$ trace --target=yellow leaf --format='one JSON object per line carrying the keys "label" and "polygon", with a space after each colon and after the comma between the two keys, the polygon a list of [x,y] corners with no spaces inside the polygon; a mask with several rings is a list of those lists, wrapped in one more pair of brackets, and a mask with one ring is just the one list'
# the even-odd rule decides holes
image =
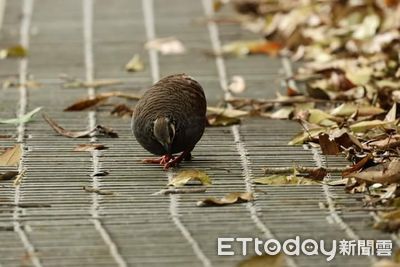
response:
{"label": "yellow leaf", "polygon": [[339,106],[331,111],[330,113],[331,115],[344,117],[349,116],[356,112],[358,112],[359,117],[360,116],[370,116],[379,114],[384,112],[384,110],[380,108],[372,106],[365,106],[367,105],[360,106],[355,104],[349,103],[344,103]]}
{"label": "yellow leaf", "polygon": [[380,120],[374,120],[370,121],[364,121],[356,123],[350,126],[350,129],[354,132],[367,132],[365,131],[378,127],[382,127],[390,125],[388,124],[393,124],[393,122],[389,122]]}
{"label": "yellow leaf", "polygon": [[270,176],[253,179],[254,183],[266,185],[319,185],[321,184],[317,182],[310,179],[289,175],[291,176],[281,175],[272,175]]}
{"label": "yellow leaf", "polygon": [[203,200],[201,200],[197,202],[197,206],[203,207],[206,206],[220,206],[237,203],[252,201],[254,198],[253,194],[249,192],[242,193],[238,192],[231,192],[233,193],[229,193],[222,198],[220,199],[213,197],[207,198]]}
{"label": "yellow leaf", "polygon": [[133,72],[142,71],[144,68],[144,64],[142,60],[141,60],[139,55],[137,54],[135,54],[132,58],[125,66],[125,70],[129,72]]}
{"label": "yellow leaf", "polygon": [[0,166],[18,166],[21,159],[22,153],[22,146],[19,144],[7,150],[2,154],[0,156]]}
{"label": "yellow leaf", "polygon": [[27,56],[27,52],[25,48],[21,45],[17,45],[15,46],[0,50],[0,59],[9,58],[16,58],[25,57]]}
{"label": "yellow leaf", "polygon": [[315,128],[307,131],[303,131],[295,135],[292,139],[288,144],[289,145],[298,145],[302,144],[306,141],[312,139],[310,138],[315,138],[320,134],[326,132],[326,129],[322,128]]}
{"label": "yellow leaf", "polygon": [[321,110],[317,109],[311,109],[310,108],[309,113],[308,121],[313,124],[317,124],[323,126],[331,126],[336,125],[335,121],[337,121],[337,118]]}
{"label": "yellow leaf", "polygon": [[198,181],[203,185],[211,185],[211,179],[205,172],[198,170],[193,169],[191,170],[185,170],[178,172],[178,174],[174,176],[171,180],[168,185],[175,186],[182,186],[187,184],[188,182],[193,181]]}

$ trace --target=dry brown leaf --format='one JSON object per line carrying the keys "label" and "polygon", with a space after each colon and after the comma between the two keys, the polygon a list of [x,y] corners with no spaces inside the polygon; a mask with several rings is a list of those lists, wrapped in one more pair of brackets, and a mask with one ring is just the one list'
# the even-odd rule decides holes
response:
{"label": "dry brown leaf", "polygon": [[64,109],[64,111],[80,111],[88,109],[96,106],[108,99],[110,97],[106,96],[99,95],[94,98],[92,98],[80,100],[71,105]]}
{"label": "dry brown leaf", "polygon": [[345,177],[349,176],[349,174],[353,173],[361,169],[373,158],[371,154],[369,154],[355,164],[353,165],[349,168],[342,172],[342,176]]}
{"label": "dry brown leaf", "polygon": [[11,180],[15,178],[19,173],[18,171],[8,171],[4,173],[0,173],[0,181],[5,180]]}
{"label": "dry brown leaf", "polygon": [[319,142],[321,150],[324,155],[338,155],[340,151],[338,146],[335,140],[331,140],[329,135],[325,133],[323,133],[319,135]]}
{"label": "dry brown leaf", "polygon": [[78,144],[74,149],[74,151],[80,152],[82,151],[86,151],[103,150],[107,149],[109,148],[102,144]]}
{"label": "dry brown leaf", "polygon": [[18,144],[13,147],[3,152],[0,156],[0,166],[18,166],[20,162],[22,154],[22,146],[19,144]]}
{"label": "dry brown leaf", "polygon": [[14,135],[0,134],[0,140],[5,139],[11,139],[16,137]]}
{"label": "dry brown leaf", "polygon": [[233,118],[218,114],[211,114],[207,115],[207,126],[216,126],[214,127],[221,126],[228,126],[233,125],[240,124],[241,120],[238,118],[233,117]]}
{"label": "dry brown leaf", "polygon": [[211,185],[211,178],[204,172],[199,170],[193,169],[189,170],[184,170],[180,171],[175,175],[174,176],[168,184],[170,186],[182,186],[187,185],[192,182],[195,181],[199,182],[202,185]]}
{"label": "dry brown leaf", "polygon": [[[306,178],[310,178],[310,179],[318,181],[322,181],[326,176],[328,173],[327,169],[323,168],[324,167],[320,167],[309,171],[304,177]],[[302,174],[298,174],[300,177],[300,175],[303,176]]]}
{"label": "dry brown leaf", "polygon": [[342,129],[342,130],[334,132],[333,137],[334,135],[334,139],[339,146],[345,148],[354,147],[357,149],[361,149],[364,147],[363,146],[357,138],[353,135],[349,133],[344,129]]}
{"label": "dry brown leaf", "polygon": [[253,194],[249,192],[242,193],[238,192],[231,192],[233,193],[229,193],[220,199],[213,197],[207,198],[203,200],[201,200],[197,202],[197,206],[201,207],[210,206],[222,206],[237,203],[252,201],[254,198]]}
{"label": "dry brown leaf", "polygon": [[45,114],[42,115],[45,120],[51,127],[54,131],[63,136],[73,138],[89,137],[92,135],[98,136],[102,136],[114,138],[118,138],[118,135],[113,129],[105,127],[101,125],[98,125],[92,129],[84,131],[69,131],[58,125],[55,121]]}
{"label": "dry brown leaf", "polygon": [[112,115],[114,115],[120,117],[126,117],[131,118],[133,116],[134,110],[127,106],[128,105],[123,104],[119,104],[119,105],[114,106],[113,110],[109,113]]}
{"label": "dry brown leaf", "polygon": [[400,159],[394,159],[388,163],[368,168],[360,172],[356,173],[354,172],[346,175],[346,177],[351,177],[374,183],[396,183],[400,182]]}
{"label": "dry brown leaf", "polygon": [[136,100],[140,99],[140,95],[133,94],[121,92],[119,91],[114,91],[112,92],[107,92],[99,94],[98,94],[93,98],[87,98],[80,100],[79,100],[71,105],[64,109],[64,111],[80,111],[88,109],[96,106],[104,102],[111,97],[117,97],[124,98],[132,100]]}

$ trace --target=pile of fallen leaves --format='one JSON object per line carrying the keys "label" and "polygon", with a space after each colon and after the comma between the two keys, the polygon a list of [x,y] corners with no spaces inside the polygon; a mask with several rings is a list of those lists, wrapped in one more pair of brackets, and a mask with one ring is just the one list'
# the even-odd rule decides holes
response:
{"label": "pile of fallen leaves", "polygon": [[[302,63],[295,74],[289,74],[287,78],[287,95],[278,94],[277,99],[251,99],[235,98],[228,101],[238,111],[245,111],[249,114],[256,114],[277,119],[291,119],[299,122],[304,130],[293,138],[288,144],[295,145],[307,143],[320,146],[322,153],[326,155],[344,154],[353,164],[342,172],[348,192],[367,192],[364,203],[369,206],[383,205],[396,211],[381,214],[382,222],[376,226],[387,231],[397,231],[400,227],[400,189],[400,134],[399,130],[400,100],[400,0],[332,1],[232,0],[231,2],[240,15],[238,20],[245,29],[260,33],[264,38],[256,41],[252,40],[240,41],[223,45],[222,52],[238,56],[249,55],[256,52],[271,55],[277,54]],[[215,1],[215,3],[225,3],[226,1]]]}

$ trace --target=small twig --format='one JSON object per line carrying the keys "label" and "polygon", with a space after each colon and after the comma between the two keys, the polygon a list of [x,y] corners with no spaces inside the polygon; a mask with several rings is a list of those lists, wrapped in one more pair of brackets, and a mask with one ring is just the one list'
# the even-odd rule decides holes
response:
{"label": "small twig", "polygon": [[24,169],[21,173],[17,175],[13,183],[13,184],[15,187],[21,184],[22,180],[25,175],[26,171],[26,169]]}
{"label": "small twig", "polygon": [[200,188],[173,188],[163,189],[157,192],[152,194],[153,195],[160,195],[177,194],[196,193],[202,193],[206,192],[207,188],[206,187],[202,187]]}
{"label": "small twig", "polygon": [[21,203],[17,204],[11,203],[0,203],[0,206],[11,207],[29,208],[38,208],[51,207],[51,205],[50,204],[34,203]]}
{"label": "small twig", "polygon": [[[288,167],[268,168],[270,167],[262,168],[265,174],[283,174],[292,173],[293,171],[311,173],[309,172],[314,172],[322,168],[318,167],[308,167],[296,165],[296,166],[292,167]],[[346,170],[348,168],[339,168],[331,167],[329,168],[323,168],[328,172],[342,172]]]}
{"label": "small twig", "polygon": [[109,191],[105,190],[99,190],[101,189],[93,188],[88,186],[84,186],[83,189],[84,190],[89,193],[95,193],[101,195],[114,195],[114,192]]}

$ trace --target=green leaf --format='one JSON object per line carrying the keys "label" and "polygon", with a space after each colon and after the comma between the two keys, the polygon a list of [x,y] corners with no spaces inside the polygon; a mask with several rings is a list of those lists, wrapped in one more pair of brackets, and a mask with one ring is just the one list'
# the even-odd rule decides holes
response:
{"label": "green leaf", "polygon": [[10,119],[0,119],[0,124],[15,124],[26,123],[32,120],[32,119],[42,108],[43,107],[38,107],[30,112],[23,115],[18,118]]}

